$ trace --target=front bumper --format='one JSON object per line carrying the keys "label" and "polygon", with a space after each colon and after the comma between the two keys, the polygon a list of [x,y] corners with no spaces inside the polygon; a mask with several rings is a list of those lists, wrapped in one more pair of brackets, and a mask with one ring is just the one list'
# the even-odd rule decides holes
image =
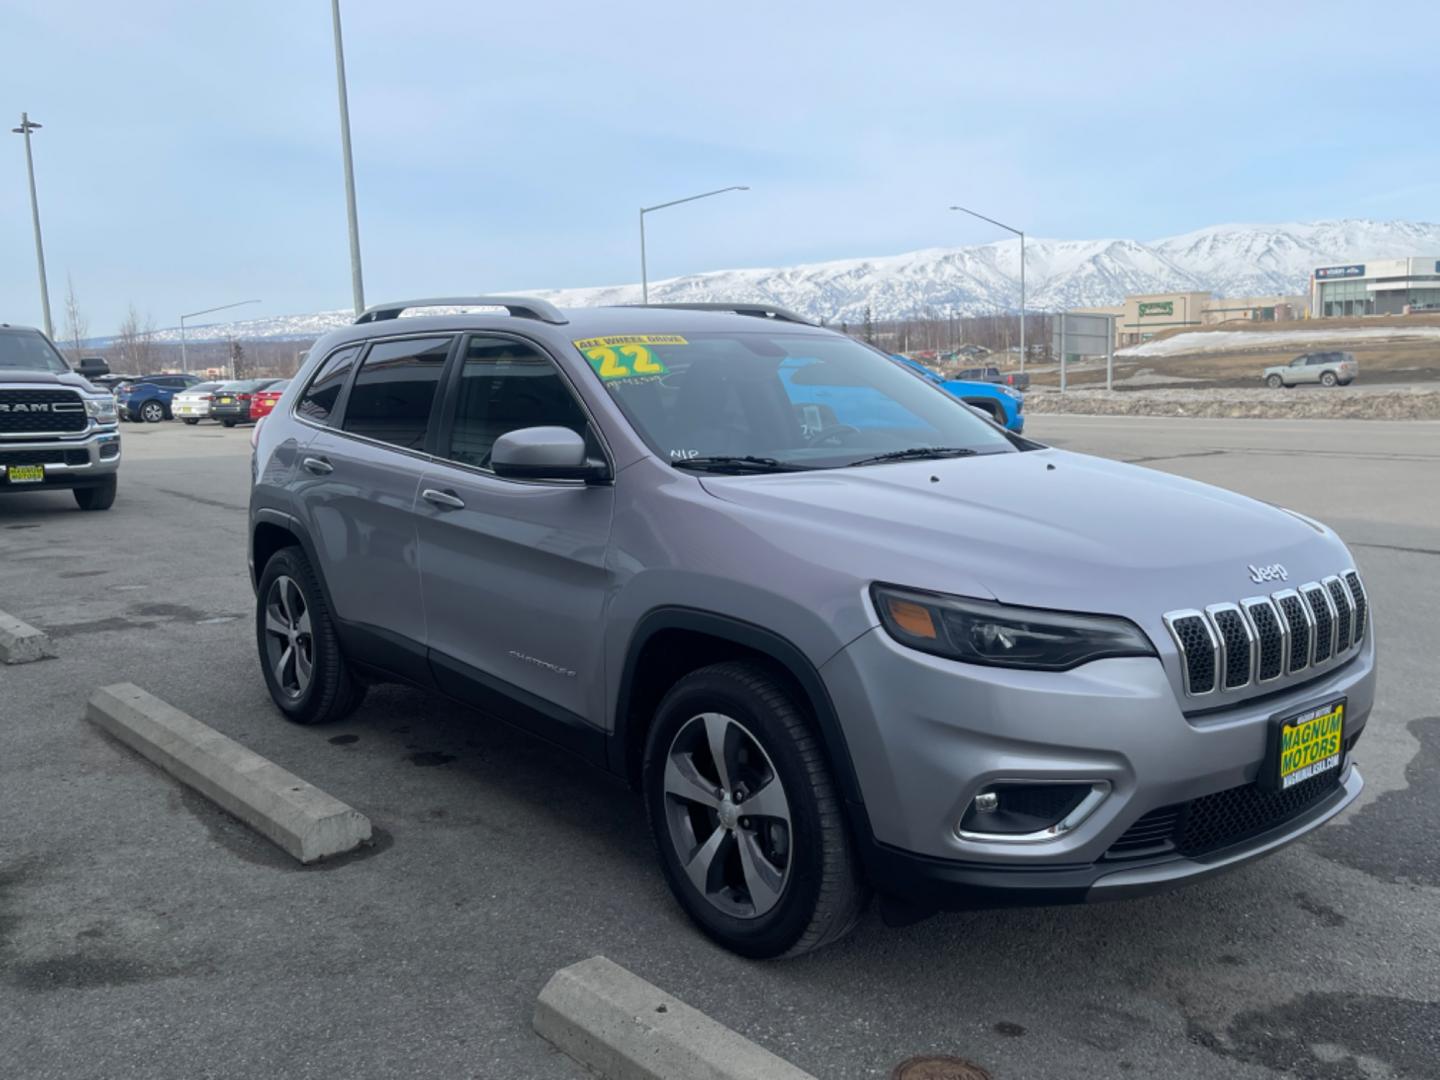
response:
{"label": "front bumper", "polygon": [[[98,427],[84,435],[66,439],[26,440],[22,438],[0,440],[0,493],[84,487],[103,482],[119,471],[122,455],[120,437],[115,427]],[[11,463],[40,464],[44,466],[45,478],[39,482],[12,482],[9,473]]]}
{"label": "front bumper", "polygon": [[[1307,682],[1200,715],[1184,715],[1161,662],[1151,657],[1099,660],[1065,673],[1008,670],[959,663],[905,649],[878,627],[855,641],[821,668],[823,679],[836,706],[863,799],[861,847],[876,890],[938,907],[974,907],[1005,903],[1076,902],[1164,889],[1238,865],[1313,830],[1355,799],[1363,782],[1346,755],[1337,786],[1292,815],[1231,845],[1192,858],[1170,852],[1119,859],[1111,847],[1146,814],[1255,784],[1265,763],[1273,717],[1343,696],[1347,699],[1346,742],[1351,746],[1367,722],[1374,696],[1373,632],[1351,660]],[[1108,784],[1106,798],[1071,830],[1032,844],[961,837],[956,826],[981,789],[1006,780]]]}

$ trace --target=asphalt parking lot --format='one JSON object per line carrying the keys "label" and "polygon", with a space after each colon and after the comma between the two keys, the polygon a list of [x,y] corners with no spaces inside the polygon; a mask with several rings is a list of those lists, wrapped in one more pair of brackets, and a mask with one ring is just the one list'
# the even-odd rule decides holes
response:
{"label": "asphalt parking lot", "polygon": [[[663,885],[638,802],[618,783],[484,717],[404,687],[379,687],[343,725],[316,730],[285,725],[271,707],[254,655],[244,551],[249,429],[127,424],[120,498],[108,514],[80,514],[68,493],[0,498],[0,608],[51,632],[61,658],[0,671],[0,1076],[22,1078],[377,1077],[580,1077],[584,1072],[530,1031],[534,996],[555,969],[600,952],[821,1078],[882,1077],[910,1054],[953,1053],[982,1065],[998,1080],[1071,1080],[1076,1077],[1296,1077],[1339,1080],[1440,1076],[1440,848],[1433,841],[1440,785],[1440,641],[1440,422],[1192,420],[1034,416],[1033,437],[1214,482],[1325,519],[1350,543],[1372,599],[1381,666],[1378,704],[1356,753],[1368,790],[1341,821],[1257,864],[1175,894],[1105,906],[952,914],[893,931],[872,911],[852,938],[798,961],[754,964],[720,951],[693,932]],[[85,723],[84,702],[95,685],[131,680],[367,813],[381,832],[373,850],[307,870]]]}

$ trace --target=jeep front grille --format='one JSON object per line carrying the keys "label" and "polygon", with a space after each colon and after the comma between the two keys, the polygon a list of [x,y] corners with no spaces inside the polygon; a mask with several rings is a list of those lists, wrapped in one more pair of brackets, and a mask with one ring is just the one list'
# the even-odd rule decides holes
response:
{"label": "jeep front grille", "polygon": [[1204,609],[1167,612],[1163,619],[1179,649],[1185,694],[1195,697],[1266,683],[1346,659],[1362,642],[1369,612],[1366,593],[1355,569],[1266,596],[1249,597],[1237,603],[1211,604]]}

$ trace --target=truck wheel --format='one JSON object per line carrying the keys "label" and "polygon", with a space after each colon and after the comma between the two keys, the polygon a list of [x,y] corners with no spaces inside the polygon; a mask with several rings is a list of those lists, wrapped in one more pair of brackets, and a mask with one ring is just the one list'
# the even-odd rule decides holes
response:
{"label": "truck wheel", "polygon": [[1276,374],[1269,375],[1266,381],[1268,386],[1272,389],[1277,389],[1283,387],[1283,381],[1280,375]]}
{"label": "truck wheel", "polygon": [[117,478],[113,474],[100,484],[73,489],[73,495],[77,504],[82,511],[101,511],[110,509],[115,501],[117,490]]}
{"label": "truck wheel", "polygon": [[1321,380],[1322,385],[1328,388],[1336,386],[1337,378],[1333,372],[1326,371],[1321,374]]}
{"label": "truck wheel", "polygon": [[141,406],[141,419],[148,423],[158,423],[165,419],[165,411],[163,405],[157,401],[150,401]]}
{"label": "truck wheel", "polygon": [[338,720],[353,711],[364,697],[364,687],[354,677],[343,653],[317,576],[300,548],[287,547],[275,554],[263,568],[257,593],[256,636],[261,666],[274,703],[286,717],[297,724],[312,725]]}
{"label": "truck wheel", "polygon": [[820,741],[786,685],[758,663],[738,661],[705,667],[681,679],[662,700],[647,739],[642,780],[647,812],[665,877],[673,893],[699,929],[724,947],[753,959],[805,953],[844,936],[859,918],[869,898]]}

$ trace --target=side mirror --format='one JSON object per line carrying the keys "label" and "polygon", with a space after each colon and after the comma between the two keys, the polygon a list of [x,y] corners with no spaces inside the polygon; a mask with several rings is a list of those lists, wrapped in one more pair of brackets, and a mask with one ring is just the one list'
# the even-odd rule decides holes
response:
{"label": "side mirror", "polygon": [[491,448],[490,465],[496,475],[504,478],[545,480],[566,479],[597,483],[611,479],[606,462],[588,459],[584,439],[571,429],[557,426],[538,426],[514,430],[499,437]]}
{"label": "side mirror", "polygon": [[84,357],[79,360],[77,368],[78,373],[88,378],[102,376],[109,374],[110,370],[109,366],[105,359],[98,357]]}

